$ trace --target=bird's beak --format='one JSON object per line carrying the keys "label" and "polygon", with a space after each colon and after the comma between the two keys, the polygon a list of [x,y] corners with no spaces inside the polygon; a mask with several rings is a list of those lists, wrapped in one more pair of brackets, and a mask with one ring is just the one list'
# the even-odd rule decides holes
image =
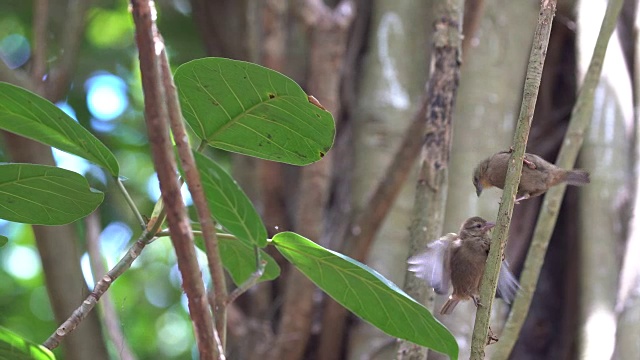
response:
{"label": "bird's beak", "polygon": [[476,193],[478,197],[480,196],[483,190],[482,184],[480,184],[479,182],[475,185],[476,189]]}
{"label": "bird's beak", "polygon": [[497,223],[491,222],[486,222],[486,223],[483,228],[485,232],[486,231],[487,231],[493,228],[496,224]]}

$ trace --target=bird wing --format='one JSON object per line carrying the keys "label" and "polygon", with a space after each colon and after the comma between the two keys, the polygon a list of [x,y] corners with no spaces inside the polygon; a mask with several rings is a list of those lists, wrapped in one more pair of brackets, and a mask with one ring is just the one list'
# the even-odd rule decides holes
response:
{"label": "bird wing", "polygon": [[427,247],[424,251],[408,259],[408,270],[414,272],[417,277],[424,280],[439,294],[447,294],[450,286],[450,276],[449,261],[452,242],[459,237],[456,234],[450,233],[431,243]]}
{"label": "bird wing", "polygon": [[509,268],[508,262],[504,260],[500,269],[497,287],[498,293],[503,300],[508,303],[511,303],[514,299],[517,292],[520,287],[519,282],[511,272]]}

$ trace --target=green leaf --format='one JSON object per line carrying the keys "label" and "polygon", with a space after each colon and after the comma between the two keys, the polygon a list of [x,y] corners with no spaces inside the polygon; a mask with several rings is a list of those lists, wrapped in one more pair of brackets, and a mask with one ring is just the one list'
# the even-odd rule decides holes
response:
{"label": "green leaf", "polygon": [[183,115],[199,138],[214,147],[260,158],[298,165],[305,165],[320,160],[332,146],[335,133],[335,125],[331,114],[310,103],[307,95],[294,81],[279,73],[255,64],[222,58],[205,58],[192,61],[182,65],[175,72],[175,82],[178,89]]}
{"label": "green leaf", "polygon": [[28,359],[33,360],[55,360],[53,353],[44,347],[31,342],[12,332],[7,329],[0,327],[0,359],[24,360]]}
{"label": "green leaf", "polygon": [[112,175],[117,176],[119,171],[119,166],[112,152],[86,129],[49,101],[29,91],[7,83],[0,82],[0,128],[20,135],[84,158],[106,168]]}
{"label": "green leaf", "polygon": [[8,242],[9,240],[6,236],[0,235],[0,247],[1,247],[5,246]]}
{"label": "green leaf", "polygon": [[[218,237],[218,242],[221,259],[224,267],[229,273],[234,283],[238,287],[245,282],[257,269],[255,255],[253,246],[238,240]],[[262,276],[260,277],[259,282],[276,279],[280,274],[280,268],[275,260],[269,254],[260,249],[261,259],[267,262]],[[198,236],[195,240],[198,248],[205,251],[202,237]]]}
{"label": "green leaf", "polygon": [[98,191],[91,189],[84,177],[74,172],[55,167],[31,164],[0,164],[0,218],[12,221],[31,224],[48,225],[60,225],[69,223],[84,217],[94,211],[103,200],[104,194]]}
{"label": "green leaf", "polygon": [[429,311],[406,294],[394,284],[369,267],[342,254],[326,249],[295,233],[283,232],[274,236],[272,241],[283,256],[324,291],[339,303],[359,317],[388,334],[446,354],[452,359],[458,359],[458,346],[454,337],[442,324],[435,319]]}
{"label": "green leaf", "polygon": [[215,220],[239,239],[243,241],[263,247],[267,245],[267,231],[259,215],[246,195],[238,185],[225,170],[208,157],[194,151],[194,157],[201,176],[202,183],[209,207]]}

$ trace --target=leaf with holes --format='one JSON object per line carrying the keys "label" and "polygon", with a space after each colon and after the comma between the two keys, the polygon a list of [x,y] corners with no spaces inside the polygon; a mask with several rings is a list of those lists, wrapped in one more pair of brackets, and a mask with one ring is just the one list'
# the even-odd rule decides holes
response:
{"label": "leaf with holes", "polygon": [[[237,287],[245,282],[257,269],[254,247],[248,243],[234,239],[230,239],[222,237],[218,237],[219,251],[224,268],[228,271],[234,283]],[[263,259],[266,263],[263,275],[259,278],[259,282],[264,281],[272,280],[276,278],[280,275],[280,268],[272,257],[263,250],[259,250],[262,261]],[[197,245],[201,250],[205,251],[202,237],[198,236],[195,240]]]}
{"label": "leaf with holes", "polygon": [[192,61],[182,65],[175,71],[175,80],[184,117],[200,139],[214,147],[260,158],[297,165],[304,165],[312,163],[322,158],[332,146],[335,133],[335,125],[331,114],[310,102],[306,93],[292,80],[277,72],[255,64],[222,58],[206,58]]}
{"label": "leaf with holes", "polygon": [[90,188],[86,179],[82,176],[74,172],[55,167],[31,164],[0,164],[0,218],[21,223],[45,225],[63,225],[85,217],[95,210],[103,200],[104,194]]}
{"label": "leaf with holes", "polygon": [[117,176],[119,171],[119,166],[115,157],[109,149],[86,129],[49,101],[29,91],[7,83],[0,82],[0,129],[9,131],[84,158],[106,168],[112,175]]}
{"label": "leaf with holes", "polygon": [[435,319],[429,311],[406,294],[394,284],[369,267],[342,254],[326,249],[295,233],[284,232],[275,235],[272,241],[280,253],[319,287],[339,303],[359,317],[388,334],[446,354],[452,359],[458,359],[458,346],[454,337],[442,324]]}
{"label": "leaf with holes", "polygon": [[267,231],[259,215],[246,195],[231,176],[221,167],[211,159],[194,151],[194,156],[201,178],[208,205],[213,217],[232,234],[241,240],[253,245],[264,247],[267,243]]}
{"label": "leaf with holes", "polygon": [[0,359],[23,360],[55,360],[55,356],[46,348],[35,343],[31,342],[12,332],[7,329],[0,327]]}

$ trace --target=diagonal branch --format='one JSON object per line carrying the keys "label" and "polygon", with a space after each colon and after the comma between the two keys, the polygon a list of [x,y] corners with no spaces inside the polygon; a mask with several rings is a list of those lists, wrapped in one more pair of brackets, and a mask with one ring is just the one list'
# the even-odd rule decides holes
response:
{"label": "diagonal branch", "polygon": [[[218,246],[218,241],[214,222],[208,206],[201,181],[200,175],[197,169],[184,124],[175,86],[169,66],[166,52],[163,48],[160,58],[160,66],[171,128],[178,152],[182,168],[185,173],[185,178],[195,206],[202,231],[209,269],[212,279],[214,290],[214,304],[210,304],[215,315],[217,334],[213,334],[219,349],[224,349],[226,334],[226,316],[227,290],[224,272]],[[219,357],[224,357],[224,351],[220,351]]]}
{"label": "diagonal branch", "polygon": [[149,0],[131,0],[132,12],[136,30],[136,41],[138,46],[143,89],[145,97],[145,119],[153,156],[154,166],[158,175],[163,201],[165,205],[172,242],[176,252],[177,262],[182,278],[182,285],[188,299],[188,304],[201,359],[222,358],[218,347],[214,345],[213,321],[193,243],[190,220],[187,215],[180,189],[180,183],[177,176],[177,169],[169,134],[168,117],[165,94],[163,90],[161,71],[158,57],[164,49],[155,22],[156,13],[154,4]]}
{"label": "diagonal branch", "polygon": [[[495,359],[507,359],[519,335],[520,331],[528,313],[549,242],[555,225],[566,187],[562,185],[551,188],[547,193],[541,206],[542,210],[538,218],[530,247],[521,276],[521,285],[523,290],[519,292],[515,300],[508,320],[504,329],[504,334],[501,338],[494,355]],[[585,132],[593,113],[593,102],[595,90],[598,84],[608,43],[617,23],[617,19],[623,4],[623,0],[612,0],[608,4],[591,62],[585,76],[584,82],[576,102],[565,138],[556,162],[557,166],[572,169],[583,142]]]}
{"label": "diagonal branch", "polygon": [[505,181],[505,185],[498,213],[497,224],[493,232],[492,243],[488,257],[486,268],[481,282],[480,295],[480,302],[484,305],[478,308],[472,337],[471,352],[471,359],[479,360],[485,357],[484,349],[486,345],[491,309],[497,286],[497,280],[513,210],[515,197],[520,180],[525,150],[528,138],[540,84],[552,23],[556,8],[556,0],[542,0],[540,14],[534,36],[524,87],[522,104],[514,137],[514,150],[510,158]]}

